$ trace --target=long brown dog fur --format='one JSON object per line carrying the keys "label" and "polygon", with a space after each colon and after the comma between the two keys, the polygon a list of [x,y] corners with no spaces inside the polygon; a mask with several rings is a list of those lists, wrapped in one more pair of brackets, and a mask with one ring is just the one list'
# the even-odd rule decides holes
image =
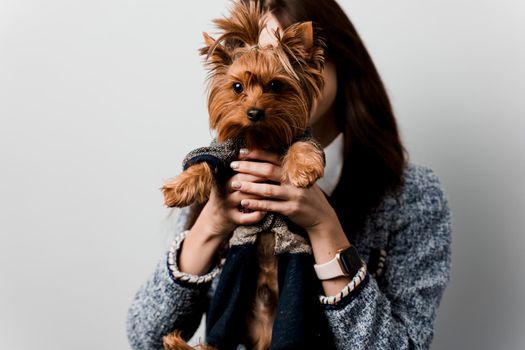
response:
{"label": "long brown dog fur", "polygon": [[273,323],[275,318],[278,302],[277,259],[274,254],[275,238],[271,232],[263,232],[258,237],[256,242],[258,258],[258,262],[260,270],[257,280],[256,294],[246,316],[247,331],[245,344],[248,349],[265,350],[270,347]]}
{"label": "long brown dog fur", "polygon": [[204,162],[193,165],[179,175],[171,180],[166,182],[162,188],[166,206],[171,207],[183,207],[188,206],[195,202],[199,203],[203,203],[208,199],[213,182],[213,174],[208,164]]}
{"label": "long brown dog fur", "polygon": [[200,344],[195,348],[187,344],[181,336],[179,331],[175,331],[163,337],[163,345],[165,350],[192,350],[196,349],[203,350],[217,350],[216,348],[205,344]]}
{"label": "long brown dog fur", "polygon": [[[261,31],[265,26],[265,13],[254,0],[246,4],[238,0],[233,6],[230,17],[213,20],[222,34],[216,39],[203,32],[205,46],[199,52],[205,56],[209,75],[208,109],[210,120],[210,128],[216,131],[219,142],[235,137],[243,137],[248,148],[262,148],[274,151],[289,147],[282,159],[283,183],[290,183],[298,187],[309,187],[319,178],[323,176],[324,169],[322,152],[308,142],[292,142],[304,132],[308,124],[313,103],[319,97],[323,87],[322,70],[324,66],[324,54],[322,41],[314,34],[311,22],[300,22],[275,33],[277,46],[259,47],[258,42]],[[271,344],[272,328],[278,303],[277,258],[274,254],[275,239],[272,233],[264,232],[259,235],[256,242],[260,272],[257,278],[257,288],[245,320],[246,324],[245,345],[250,349],[266,350]],[[190,167],[177,177],[165,183],[162,189],[166,205],[181,207],[195,203],[203,203],[208,199],[213,180],[211,170],[205,162]],[[186,350],[194,348],[187,344],[178,331],[164,337],[165,350]],[[255,123],[247,118],[247,111],[253,108],[265,111],[264,119]],[[232,88],[237,82],[243,86],[241,93]],[[208,345],[200,344],[200,349],[215,349]]]}

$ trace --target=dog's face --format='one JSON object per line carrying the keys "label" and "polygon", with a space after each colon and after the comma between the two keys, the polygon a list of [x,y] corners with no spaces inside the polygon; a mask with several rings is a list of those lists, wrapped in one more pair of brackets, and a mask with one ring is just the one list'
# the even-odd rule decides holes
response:
{"label": "dog's face", "polygon": [[274,48],[270,47],[262,49],[251,49],[250,52],[242,53],[239,58],[235,59],[225,74],[215,76],[211,88],[209,100],[210,124],[217,132],[219,141],[240,136],[244,139],[248,147],[256,145],[273,149],[290,144],[294,138],[303,132],[308,124],[309,114],[313,96],[309,96],[303,89],[299,80],[287,73],[279,61]]}
{"label": "dog's face", "polygon": [[210,127],[216,131],[219,142],[232,138],[242,138],[248,147],[256,146],[276,150],[288,147],[307,127],[313,102],[318,97],[323,86],[322,71],[324,62],[322,44],[313,38],[312,26],[310,22],[296,24],[276,34],[276,45],[259,46],[258,41],[260,32],[264,27],[264,14],[252,7],[238,4],[233,10],[231,18],[214,21],[224,34],[216,40],[204,34],[206,45],[200,52],[207,57],[207,63],[210,70],[208,107],[210,116]]}

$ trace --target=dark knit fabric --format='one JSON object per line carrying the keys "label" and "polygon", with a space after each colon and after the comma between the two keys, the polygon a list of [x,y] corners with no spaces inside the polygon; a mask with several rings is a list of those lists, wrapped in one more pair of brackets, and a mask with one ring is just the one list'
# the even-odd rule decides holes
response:
{"label": "dark knit fabric", "polygon": [[188,153],[183,161],[183,170],[184,170],[193,165],[201,162],[205,162],[209,164],[215,178],[218,183],[222,183],[232,176],[233,172],[229,164],[238,157],[238,153],[243,144],[241,140],[237,140],[229,139],[222,143],[219,143],[214,139],[209,146],[198,148]]}

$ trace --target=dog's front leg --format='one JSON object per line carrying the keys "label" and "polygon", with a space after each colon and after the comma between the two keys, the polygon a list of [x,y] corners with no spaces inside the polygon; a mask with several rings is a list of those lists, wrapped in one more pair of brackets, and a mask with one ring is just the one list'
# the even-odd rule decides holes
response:
{"label": "dog's front leg", "polygon": [[306,188],[314,184],[316,180],[323,176],[324,172],[324,160],[322,151],[311,142],[300,141],[292,144],[283,158],[282,167],[283,170],[281,182],[288,182],[297,187]]}
{"label": "dog's front leg", "polygon": [[165,201],[165,205],[169,207],[185,207],[195,202],[199,203],[203,203],[208,199],[213,182],[213,175],[208,163],[202,162],[191,166],[184,171],[178,176],[170,180],[166,181],[161,189],[163,193]]}

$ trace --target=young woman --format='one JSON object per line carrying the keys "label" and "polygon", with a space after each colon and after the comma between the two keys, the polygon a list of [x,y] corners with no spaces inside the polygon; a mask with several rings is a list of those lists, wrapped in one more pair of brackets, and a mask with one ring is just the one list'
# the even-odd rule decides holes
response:
{"label": "young woman", "polygon": [[[278,155],[257,149],[243,150],[239,160],[230,164],[236,173],[227,183],[224,196],[213,190],[209,199],[201,210],[182,210],[180,225],[188,229],[176,254],[179,275],[187,275],[184,283],[169,270],[164,255],[151,277],[138,291],[129,311],[128,320],[128,337],[133,349],[162,349],[162,337],[175,329],[182,330],[182,337],[190,338],[197,328],[213,293],[219,269],[216,265],[218,252],[236,226],[257,223],[269,211],[283,214],[307,232],[325,296],[320,298],[327,324],[333,337],[333,343],[325,348],[354,349],[428,349],[433,337],[433,324],[442,296],[450,277],[451,253],[451,229],[449,208],[439,181],[430,169],[412,164],[407,161],[387,94],[370,56],[350,21],[334,0],[278,0],[259,1],[259,5],[272,10],[267,29],[283,28],[300,21],[311,21],[321,28],[326,44],[325,88],[312,113],[311,126],[315,137],[326,150],[326,176],[309,189],[301,189],[279,182],[281,169]],[[340,260],[352,261],[352,253],[365,262],[366,269],[348,276],[337,271]],[[260,41],[270,40],[263,31]],[[241,212],[239,205],[252,210]]]}

